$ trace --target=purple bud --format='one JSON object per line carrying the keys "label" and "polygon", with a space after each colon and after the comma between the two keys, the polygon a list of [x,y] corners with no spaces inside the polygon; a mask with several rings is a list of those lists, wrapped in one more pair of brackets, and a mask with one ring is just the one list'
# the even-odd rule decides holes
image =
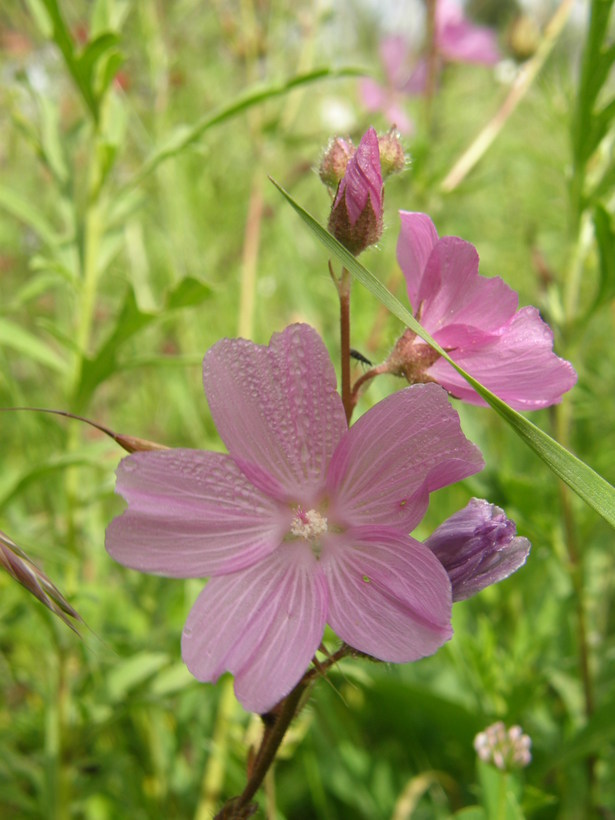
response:
{"label": "purple bud", "polygon": [[508,519],[502,510],[484,500],[472,499],[467,506],[446,520],[425,542],[444,566],[451,581],[454,601],[466,600],[487,586],[503,580],[525,563],[530,549],[530,542],[525,538],[516,536],[516,524]]}
{"label": "purple bud", "polygon": [[331,233],[356,256],[366,248],[376,243],[382,234],[383,224],[383,187],[378,140],[375,130],[371,127],[363,137],[354,155],[348,162],[345,175],[340,182],[330,215],[328,227]]}

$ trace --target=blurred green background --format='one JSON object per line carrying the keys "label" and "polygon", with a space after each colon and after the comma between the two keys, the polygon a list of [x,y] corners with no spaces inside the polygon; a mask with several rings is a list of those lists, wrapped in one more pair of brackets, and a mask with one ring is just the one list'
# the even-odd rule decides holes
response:
{"label": "blurred green background", "polygon": [[[50,407],[82,414],[120,432],[175,446],[221,449],[201,388],[201,356],[219,337],[242,335],[261,343],[292,321],[308,321],[321,332],[335,361],[339,358],[337,297],[329,279],[326,255],[266,178],[270,174],[325,225],[331,199],[315,173],[324,147],[336,133],[358,139],[369,124],[385,132],[392,123],[361,106],[358,71],[386,82],[378,55],[379,39],[390,32],[422,32],[421,3],[313,2],[158,0],[6,0],[0,10],[0,407]],[[348,660],[315,688],[259,800],[269,818],[446,818],[465,809],[465,817],[615,818],[615,649],[612,595],[615,555],[612,529],[567,490],[489,409],[458,406],[466,434],[482,448],[487,466],[477,477],[436,494],[417,536],[422,538],[475,494],[502,506],[533,545],[530,561],[517,575],[454,608],[455,638],[431,658],[399,668]],[[213,686],[194,682],[180,660],[182,624],[203,583],[143,576],[114,564],[104,550],[104,528],[123,506],[112,490],[121,448],[93,429],[60,417],[21,412],[0,415],[0,525],[50,577],[85,620],[81,640],[7,575],[0,574],[0,816],[10,818],[206,818],[243,787],[247,746],[257,741],[259,721],[233,702],[229,680]],[[573,361],[580,381],[562,405],[531,417],[613,483],[615,237],[611,225],[613,162],[610,1],[576,4],[561,35],[546,26],[556,3],[523,17],[529,37],[524,54],[518,41],[520,7],[487,1],[470,5],[475,17],[496,27],[503,55],[500,66],[444,65],[433,98],[409,97],[400,100],[416,127],[405,139],[409,170],[386,183],[385,234],[361,261],[406,302],[395,258],[399,208],[428,211],[441,234],[457,234],[478,246],[483,275],[500,275],[553,326],[557,353]],[[533,763],[509,784],[512,795],[499,815],[490,802],[490,773],[476,766],[474,735],[498,719],[521,724],[533,739]],[[523,68],[520,57],[538,60],[539,71],[492,145],[452,192],[441,187],[453,164],[497,113]],[[352,345],[379,362],[402,330],[367,293],[354,286]],[[359,411],[403,385],[385,376],[369,387]],[[544,44],[554,49],[541,64]]]}

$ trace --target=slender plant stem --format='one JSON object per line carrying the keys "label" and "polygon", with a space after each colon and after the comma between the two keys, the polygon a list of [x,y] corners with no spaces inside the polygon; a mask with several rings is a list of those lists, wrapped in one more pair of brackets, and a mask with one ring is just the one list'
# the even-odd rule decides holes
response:
{"label": "slender plant stem", "polygon": [[338,283],[338,291],[340,306],[340,350],[341,360],[340,364],[341,370],[341,396],[347,422],[350,423],[354,405],[352,401],[351,389],[350,360],[350,301],[351,275],[347,269],[343,268],[341,277]]}
{"label": "slender plant stem", "polygon": [[343,643],[341,648],[322,662],[314,662],[314,666],[306,672],[301,680],[290,693],[269,713],[262,716],[265,727],[260,747],[250,766],[248,783],[241,795],[230,800],[216,816],[215,820],[236,820],[250,816],[250,802],[260,787],[275,758],[276,754],[292,721],[297,713],[305,695],[317,677],[323,676],[331,667],[345,657],[353,653],[352,648]]}
{"label": "slender plant stem", "polygon": [[436,26],[436,4],[437,0],[426,0],[426,26],[427,48],[426,62],[427,68],[424,98],[425,102],[425,116],[426,132],[429,133],[431,129],[433,106],[433,101],[435,96],[438,76],[438,63],[439,59]]}
{"label": "slender plant stem", "polygon": [[245,338],[251,338],[253,334],[254,322],[254,313],[257,266],[259,253],[261,229],[264,207],[263,184],[264,175],[258,167],[254,174],[247,215],[244,237],[244,243],[242,259],[238,329],[238,335]]}
{"label": "slender plant stem", "polygon": [[546,27],[544,35],[534,56],[523,65],[518,74],[507,97],[501,107],[455,164],[441,184],[441,189],[446,192],[451,192],[459,185],[486,152],[529,89],[548,58],[564,27],[572,10],[574,0],[563,0]]}
{"label": "slender plant stem", "polygon": [[214,815],[215,807],[218,803],[223,786],[227,760],[228,748],[229,728],[233,714],[237,706],[237,702],[234,696],[232,679],[228,677],[221,682],[221,692],[211,745],[211,752],[202,778],[200,799],[195,814],[195,820],[209,820]]}
{"label": "slender plant stem", "polygon": [[359,398],[361,388],[367,383],[379,375],[388,372],[388,365],[385,363],[371,369],[358,378],[353,387],[351,393],[351,400],[352,410],[355,408]]}

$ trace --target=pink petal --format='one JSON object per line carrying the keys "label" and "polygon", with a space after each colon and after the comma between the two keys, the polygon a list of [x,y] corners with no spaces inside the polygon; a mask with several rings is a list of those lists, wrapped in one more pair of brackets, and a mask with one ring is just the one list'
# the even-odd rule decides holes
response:
{"label": "pink petal", "polygon": [[120,463],[117,473],[117,490],[128,502],[128,509],[107,527],[106,548],[115,560],[133,569],[177,577],[201,577],[240,570],[263,559],[279,545],[290,524],[291,511],[264,495],[249,482],[229,456],[205,451],[174,449],[133,453]]}
{"label": "pink petal", "polygon": [[384,110],[384,115],[389,124],[395,127],[401,134],[408,135],[412,134],[414,131],[414,125],[411,119],[406,114],[402,107],[393,100]]}
{"label": "pink petal", "polygon": [[392,35],[382,39],[379,49],[380,57],[384,67],[388,82],[394,88],[400,89],[407,80],[408,68],[406,63],[408,55],[408,45],[405,38],[399,35]]}
{"label": "pink petal", "polygon": [[[526,307],[517,312],[507,324],[502,327],[497,336],[491,337],[482,344],[475,347],[459,348],[451,352],[450,356],[485,386],[517,410],[534,410],[549,406],[560,401],[564,393],[571,389],[576,382],[576,373],[570,363],[553,354],[553,334],[548,325],[543,322],[537,309],[533,307]],[[486,404],[479,396],[448,363],[440,358],[427,372],[454,396],[473,404]]]}
{"label": "pink petal", "polygon": [[478,329],[486,334],[495,332],[512,317],[518,305],[518,295],[499,278],[487,278],[479,275],[479,257],[473,245],[457,237],[444,237],[435,244],[425,269],[418,298],[425,301],[420,320],[425,328],[434,335],[439,343],[447,349],[458,346],[460,341],[454,330],[448,328],[453,325],[467,325]]}
{"label": "pink petal", "polygon": [[420,303],[420,298],[425,298],[422,294],[419,299],[419,292],[423,290],[422,285],[422,278],[431,253],[438,240],[438,235],[432,220],[424,213],[400,211],[401,229],[397,246],[397,259],[406,280],[408,294],[410,302],[414,311],[418,311]]}
{"label": "pink petal", "polygon": [[412,661],[433,653],[452,636],[451,619],[451,589],[446,571],[430,551],[412,538],[382,527],[365,527],[329,538],[321,558],[323,569],[328,581],[330,596],[328,622],[339,637],[353,647],[381,660],[400,663]]}
{"label": "pink petal", "polygon": [[350,429],[335,451],[327,477],[327,488],[331,497],[330,516],[340,526],[381,524],[406,532],[411,531],[420,521],[426,509],[430,492],[453,483],[477,472],[483,467],[483,460],[477,448],[465,438],[461,430],[458,416],[441,388],[433,383],[410,386],[382,400],[361,417]]}
{"label": "pink petal", "polygon": [[351,225],[355,225],[365,210],[369,201],[376,219],[381,219],[383,210],[383,184],[381,170],[378,138],[376,132],[373,128],[369,128],[363,136],[355,153],[348,164],[345,175],[340,183],[332,209],[335,210],[344,196],[348,216]]}
{"label": "pink petal", "polygon": [[463,600],[475,594],[487,586],[503,580],[525,563],[530,549],[530,543],[526,538],[515,537],[516,527],[513,521],[509,520],[500,508],[481,499],[471,499],[467,506],[450,517],[425,541],[425,546],[432,550],[446,570],[451,581],[454,601]]}
{"label": "pink petal", "polygon": [[297,324],[273,335],[269,347],[259,346],[243,339],[222,339],[206,354],[203,367],[205,389],[215,424],[229,451],[250,479],[268,493],[282,499],[297,499],[309,504],[320,490],[326,468],[338,441],[347,428],[341,399],[336,391],[335,371],[323,342],[312,327]]}
{"label": "pink petal", "polygon": [[320,565],[305,542],[286,543],[262,562],[246,571],[211,579],[197,600],[188,617],[182,640],[182,656],[192,674],[199,680],[215,682],[225,670],[235,675],[235,693],[246,710],[261,713],[267,712],[292,690],[306,670],[322,639],[327,613],[327,587]]}
{"label": "pink petal", "polygon": [[453,62],[474,63],[492,65],[498,62],[500,56],[495,33],[488,28],[476,25],[465,18],[461,6],[451,0],[438,0],[436,7],[436,36],[438,48],[444,59]]}
{"label": "pink petal", "polygon": [[364,78],[359,81],[359,92],[362,103],[368,111],[378,111],[384,108],[389,95],[386,89],[375,81],[369,78]]}

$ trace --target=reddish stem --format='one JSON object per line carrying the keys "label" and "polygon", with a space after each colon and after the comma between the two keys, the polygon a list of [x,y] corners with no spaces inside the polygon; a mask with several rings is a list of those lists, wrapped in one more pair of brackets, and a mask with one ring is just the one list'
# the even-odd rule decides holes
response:
{"label": "reddish stem", "polygon": [[353,652],[352,648],[344,643],[339,650],[322,662],[314,660],[315,666],[307,671],[301,680],[290,693],[270,712],[261,716],[265,726],[259,750],[251,763],[248,782],[242,794],[228,801],[213,820],[242,820],[251,816],[256,810],[256,805],[250,802],[258,790],[275,758],[276,754],[289,727],[299,708],[304,695],[317,677],[323,675],[337,662]]}
{"label": "reddish stem", "polygon": [[351,275],[347,269],[343,267],[341,277],[337,284],[340,304],[340,317],[341,395],[347,422],[350,423],[354,405],[352,399],[350,372],[350,297]]}

